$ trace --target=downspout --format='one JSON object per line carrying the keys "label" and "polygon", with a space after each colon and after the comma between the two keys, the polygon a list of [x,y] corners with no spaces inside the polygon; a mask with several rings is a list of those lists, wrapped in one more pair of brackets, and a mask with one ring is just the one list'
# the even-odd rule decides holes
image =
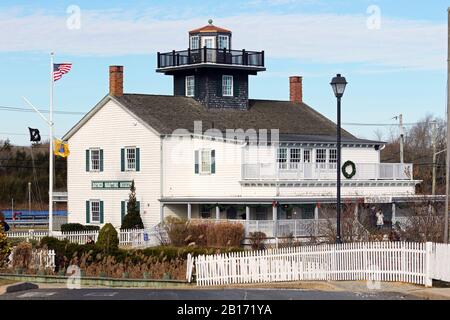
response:
{"label": "downspout", "polygon": [[[163,166],[164,162],[163,143],[164,135],[161,135],[160,138],[160,212],[162,212],[162,206],[164,206],[164,203],[163,205],[162,201],[164,194],[164,173]],[[162,222],[164,221],[159,221]]]}

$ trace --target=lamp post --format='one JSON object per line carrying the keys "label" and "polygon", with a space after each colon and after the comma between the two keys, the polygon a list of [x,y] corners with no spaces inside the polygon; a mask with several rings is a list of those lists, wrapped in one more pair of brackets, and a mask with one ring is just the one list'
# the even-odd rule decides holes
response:
{"label": "lamp post", "polygon": [[341,74],[337,74],[337,76],[333,78],[330,84],[337,99],[337,230],[336,243],[342,243],[341,238],[341,225],[340,221],[341,207],[341,144],[341,99],[344,93],[347,83],[345,77],[342,77]]}

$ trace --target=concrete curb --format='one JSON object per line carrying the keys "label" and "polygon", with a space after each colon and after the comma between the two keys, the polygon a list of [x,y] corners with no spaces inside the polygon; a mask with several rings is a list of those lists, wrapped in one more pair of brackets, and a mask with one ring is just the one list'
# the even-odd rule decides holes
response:
{"label": "concrete curb", "polygon": [[22,291],[37,289],[39,289],[39,286],[33,283],[27,282],[19,282],[21,283],[10,284],[12,285],[7,285],[5,289],[4,290],[5,292],[3,293],[10,293]]}
{"label": "concrete curb", "polygon": [[[129,288],[169,288],[193,286],[186,281],[174,280],[144,279],[135,279],[113,278],[91,277],[82,277],[80,279],[80,285],[83,286],[116,287]],[[28,275],[6,274],[0,274],[0,278],[16,281],[52,284],[67,284],[69,277],[64,276],[42,275]]]}

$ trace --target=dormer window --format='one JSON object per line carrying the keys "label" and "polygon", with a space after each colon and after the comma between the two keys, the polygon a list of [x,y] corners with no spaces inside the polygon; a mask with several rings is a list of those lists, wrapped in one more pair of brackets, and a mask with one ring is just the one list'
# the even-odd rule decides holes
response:
{"label": "dormer window", "polygon": [[199,36],[191,36],[190,39],[190,48],[191,50],[195,50],[199,49],[200,45],[200,40]]}

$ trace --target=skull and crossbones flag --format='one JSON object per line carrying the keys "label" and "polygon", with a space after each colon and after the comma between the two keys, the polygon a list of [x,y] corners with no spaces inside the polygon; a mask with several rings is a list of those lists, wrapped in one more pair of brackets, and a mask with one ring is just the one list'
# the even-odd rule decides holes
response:
{"label": "skull and crossbones flag", "polygon": [[38,129],[35,129],[28,127],[30,135],[30,141],[33,142],[40,142],[41,140],[41,138],[40,133]]}

